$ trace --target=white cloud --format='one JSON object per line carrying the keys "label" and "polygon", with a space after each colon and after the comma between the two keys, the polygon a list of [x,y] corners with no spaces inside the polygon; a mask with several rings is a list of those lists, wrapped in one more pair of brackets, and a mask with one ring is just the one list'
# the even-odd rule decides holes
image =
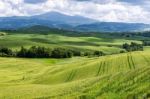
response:
{"label": "white cloud", "polygon": [[45,2],[33,4],[34,3],[25,3],[24,0],[0,0],[0,16],[12,16],[17,15],[15,16],[26,15],[32,15],[39,14],[51,11],[56,11],[67,14],[72,15],[79,15],[91,18],[96,19],[100,21],[122,22],[135,22],[146,23],[150,23],[150,18],[149,20],[150,14],[150,8],[147,4],[150,4],[150,2],[147,0],[146,0],[146,5],[144,1],[142,6],[137,3],[129,2],[129,0],[122,0],[123,2],[119,2],[120,0],[84,0],[81,2],[80,3],[81,0],[49,0]]}
{"label": "white cloud", "polygon": [[21,6],[23,2],[20,0],[1,0],[0,3],[0,16],[11,16],[20,15],[24,15],[23,10],[22,12]]}

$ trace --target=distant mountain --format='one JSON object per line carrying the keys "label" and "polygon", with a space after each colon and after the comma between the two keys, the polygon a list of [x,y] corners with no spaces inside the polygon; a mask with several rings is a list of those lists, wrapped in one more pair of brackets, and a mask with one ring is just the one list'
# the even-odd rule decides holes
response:
{"label": "distant mountain", "polygon": [[0,17],[0,29],[16,29],[24,27],[34,26],[35,25],[39,25],[48,26],[52,28],[59,28],[70,29],[74,26],[75,26],[83,24],[89,24],[97,21],[91,19],[79,16],[71,16],[63,14],[56,12],[50,12],[48,13],[43,14],[39,15],[31,16],[30,17],[26,16],[22,16],[8,17]]}
{"label": "distant mountain", "polygon": [[126,23],[112,22],[98,22],[100,23],[85,24],[77,26],[75,29],[79,31],[94,32],[100,32],[98,31],[105,32],[127,32],[131,31],[129,32],[138,31],[143,31],[150,30],[150,26],[149,24],[135,23]]}
{"label": "distant mountain", "polygon": [[47,20],[56,22],[62,24],[62,23],[71,25],[75,26],[74,25],[86,24],[89,24],[94,22],[98,22],[95,20],[80,16],[71,16],[63,14],[56,12],[50,12],[40,15],[33,16],[32,18],[43,20]]}
{"label": "distant mountain", "polygon": [[51,28],[63,29],[68,30],[87,32],[118,32],[135,31],[141,31],[150,30],[150,25],[138,23],[128,23],[110,22],[99,22],[95,20],[80,16],[72,16],[56,12],[49,12],[44,14],[32,16],[23,16],[5,17],[0,17],[0,29],[4,29],[6,30],[13,29],[17,29],[27,27],[38,26],[36,25],[45,26]]}

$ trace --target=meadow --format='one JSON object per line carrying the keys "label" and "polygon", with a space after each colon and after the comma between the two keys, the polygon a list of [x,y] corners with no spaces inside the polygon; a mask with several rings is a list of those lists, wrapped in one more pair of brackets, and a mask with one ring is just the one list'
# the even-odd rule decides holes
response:
{"label": "meadow", "polygon": [[66,36],[55,34],[41,35],[43,34],[9,34],[4,36],[0,36],[0,46],[5,46],[16,50],[22,46],[29,47],[33,45],[50,47],[51,48],[58,47],[71,48],[79,50],[101,50],[109,55],[98,57],[75,57],[66,59],[36,58],[18,58],[0,57],[0,99],[135,99],[137,98],[142,99],[146,99],[150,98],[150,51],[150,47],[145,47],[144,51],[140,51],[124,53],[118,53],[122,50],[121,45],[125,43],[135,42],[140,43],[142,42],[137,39],[116,38],[92,37],[94,36],[86,37],[82,37]]}

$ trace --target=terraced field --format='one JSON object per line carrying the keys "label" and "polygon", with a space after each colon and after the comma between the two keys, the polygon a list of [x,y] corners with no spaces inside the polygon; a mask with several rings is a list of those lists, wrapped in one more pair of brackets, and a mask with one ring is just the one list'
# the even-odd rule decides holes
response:
{"label": "terraced field", "polygon": [[0,58],[0,99],[33,99],[31,98],[38,99],[79,99],[124,99],[126,98],[131,99],[135,99],[137,98],[142,99],[146,99],[150,98],[150,52],[149,48],[146,48],[146,51],[120,54],[103,56],[104,57],[85,58],[87,57],[76,57],[69,59],[32,59],[4,58]]}

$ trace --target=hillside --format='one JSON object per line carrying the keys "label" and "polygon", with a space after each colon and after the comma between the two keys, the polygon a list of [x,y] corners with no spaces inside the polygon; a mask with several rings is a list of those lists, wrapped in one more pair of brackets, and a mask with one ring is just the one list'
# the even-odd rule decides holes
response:
{"label": "hillside", "polygon": [[[135,40],[133,39],[121,37],[114,37],[108,34],[104,35],[105,34],[100,34],[98,37],[90,35],[88,37],[88,34],[83,35],[81,34],[76,34],[76,32],[72,34],[72,32],[67,32],[53,29],[52,28],[50,33],[49,28],[45,27],[44,32],[45,30],[46,34],[42,34],[41,31],[43,30],[38,31],[37,27],[33,27],[37,29],[35,32],[32,27],[32,31],[24,31],[24,33],[9,33],[8,31],[7,35],[3,36],[0,36],[0,46],[4,47],[8,47],[13,49],[15,50],[21,48],[21,46],[27,47],[34,46],[43,46],[51,48],[60,47],[65,48],[74,49],[82,51],[93,51],[98,50],[102,51],[107,54],[120,53],[121,50],[123,50],[122,48],[122,44],[134,42],[141,43],[141,41],[135,38]],[[48,29],[48,33],[47,31]],[[25,33],[27,34],[24,34]]]}
{"label": "hillside", "polygon": [[150,63],[149,59],[150,57],[149,50],[144,52],[138,52],[116,55],[106,56],[98,58],[76,58],[59,60],[55,59],[27,59],[5,58],[0,58],[1,63],[0,66],[0,99],[7,98],[15,98],[28,99],[32,98],[41,99],[49,99],[54,98],[59,99],[59,98],[63,99],[67,98],[76,99],[90,99],[97,98],[116,99],[131,98],[131,99],[135,97],[140,98],[149,97],[150,91],[150,78],[149,73],[150,75],[150,69],[149,67]]}
{"label": "hillside", "polygon": [[0,39],[0,46],[10,48],[14,51],[18,50],[22,45],[26,48],[33,46],[42,46],[53,49],[60,47],[62,48],[78,50],[82,52],[87,51],[89,52],[94,51],[103,51],[107,56],[96,57],[92,56],[85,57],[85,56],[62,59],[42,58],[26,58],[4,57],[0,57],[0,99],[51,99],[102,99],[119,99],[150,98],[150,67],[149,69],[150,61],[150,47],[144,47],[144,51],[129,52],[121,53],[120,52],[125,50],[121,47],[124,43],[128,43],[135,42],[141,44],[143,40],[149,40],[149,37],[140,36],[135,34],[130,37],[123,36],[125,34],[103,33],[89,33],[91,34],[56,29],[52,29],[45,26],[38,26],[28,27],[18,31],[5,31],[1,32]]}

